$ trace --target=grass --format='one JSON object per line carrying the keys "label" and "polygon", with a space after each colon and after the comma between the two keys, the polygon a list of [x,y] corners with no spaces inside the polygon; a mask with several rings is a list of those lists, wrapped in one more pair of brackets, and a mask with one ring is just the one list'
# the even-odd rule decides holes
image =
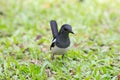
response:
{"label": "grass", "polygon": [[[10,0],[6,1],[4,0],[0,0],[0,67],[0,80],[57,80],[117,80],[117,78],[120,74],[120,21],[120,10],[119,4],[120,6],[120,1],[118,0],[112,1],[114,0],[73,0],[57,0],[59,1],[53,0],[25,0],[27,1],[21,0]],[[53,19],[57,20],[59,27],[63,24],[67,23],[71,25],[76,35],[70,35],[71,41],[71,46],[69,52],[65,56],[64,60],[61,59],[61,56],[57,56],[57,57],[53,62],[50,58],[50,52],[49,48],[52,38],[51,29],[50,31],[49,21]]]}

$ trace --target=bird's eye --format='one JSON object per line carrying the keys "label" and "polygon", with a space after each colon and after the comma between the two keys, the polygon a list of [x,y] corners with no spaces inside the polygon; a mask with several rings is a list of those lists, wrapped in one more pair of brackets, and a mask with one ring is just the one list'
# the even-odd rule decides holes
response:
{"label": "bird's eye", "polygon": [[64,28],[65,31],[68,31],[66,30],[68,29]]}

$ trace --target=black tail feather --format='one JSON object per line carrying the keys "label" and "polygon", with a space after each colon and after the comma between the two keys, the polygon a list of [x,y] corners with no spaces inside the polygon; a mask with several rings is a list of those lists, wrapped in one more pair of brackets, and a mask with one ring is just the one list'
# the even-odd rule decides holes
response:
{"label": "black tail feather", "polygon": [[50,23],[51,28],[53,36],[54,39],[58,34],[58,30],[57,23],[55,20],[51,20]]}

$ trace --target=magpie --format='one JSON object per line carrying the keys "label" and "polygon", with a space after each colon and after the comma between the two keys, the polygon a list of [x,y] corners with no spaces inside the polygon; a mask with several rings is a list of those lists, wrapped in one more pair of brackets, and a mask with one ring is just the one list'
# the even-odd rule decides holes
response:
{"label": "magpie", "polygon": [[68,48],[70,45],[69,33],[75,34],[74,33],[72,30],[71,25],[67,24],[63,24],[60,30],[59,31],[58,33],[58,29],[57,22],[55,20],[51,20],[50,23],[51,28],[52,32],[53,38],[52,42],[50,46],[50,49],[52,53],[51,57],[53,61],[54,57],[54,55],[62,55],[62,60],[64,58],[64,54],[67,52]]}

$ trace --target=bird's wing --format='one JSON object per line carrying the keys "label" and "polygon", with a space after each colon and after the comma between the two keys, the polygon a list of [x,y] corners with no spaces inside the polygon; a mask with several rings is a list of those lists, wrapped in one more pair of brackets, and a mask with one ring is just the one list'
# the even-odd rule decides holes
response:
{"label": "bird's wing", "polygon": [[55,20],[51,20],[50,23],[51,28],[53,36],[54,39],[58,34],[58,29],[57,22]]}
{"label": "bird's wing", "polygon": [[56,39],[57,38],[53,39],[52,44],[51,42],[50,51],[51,49],[51,48],[55,46]]}

